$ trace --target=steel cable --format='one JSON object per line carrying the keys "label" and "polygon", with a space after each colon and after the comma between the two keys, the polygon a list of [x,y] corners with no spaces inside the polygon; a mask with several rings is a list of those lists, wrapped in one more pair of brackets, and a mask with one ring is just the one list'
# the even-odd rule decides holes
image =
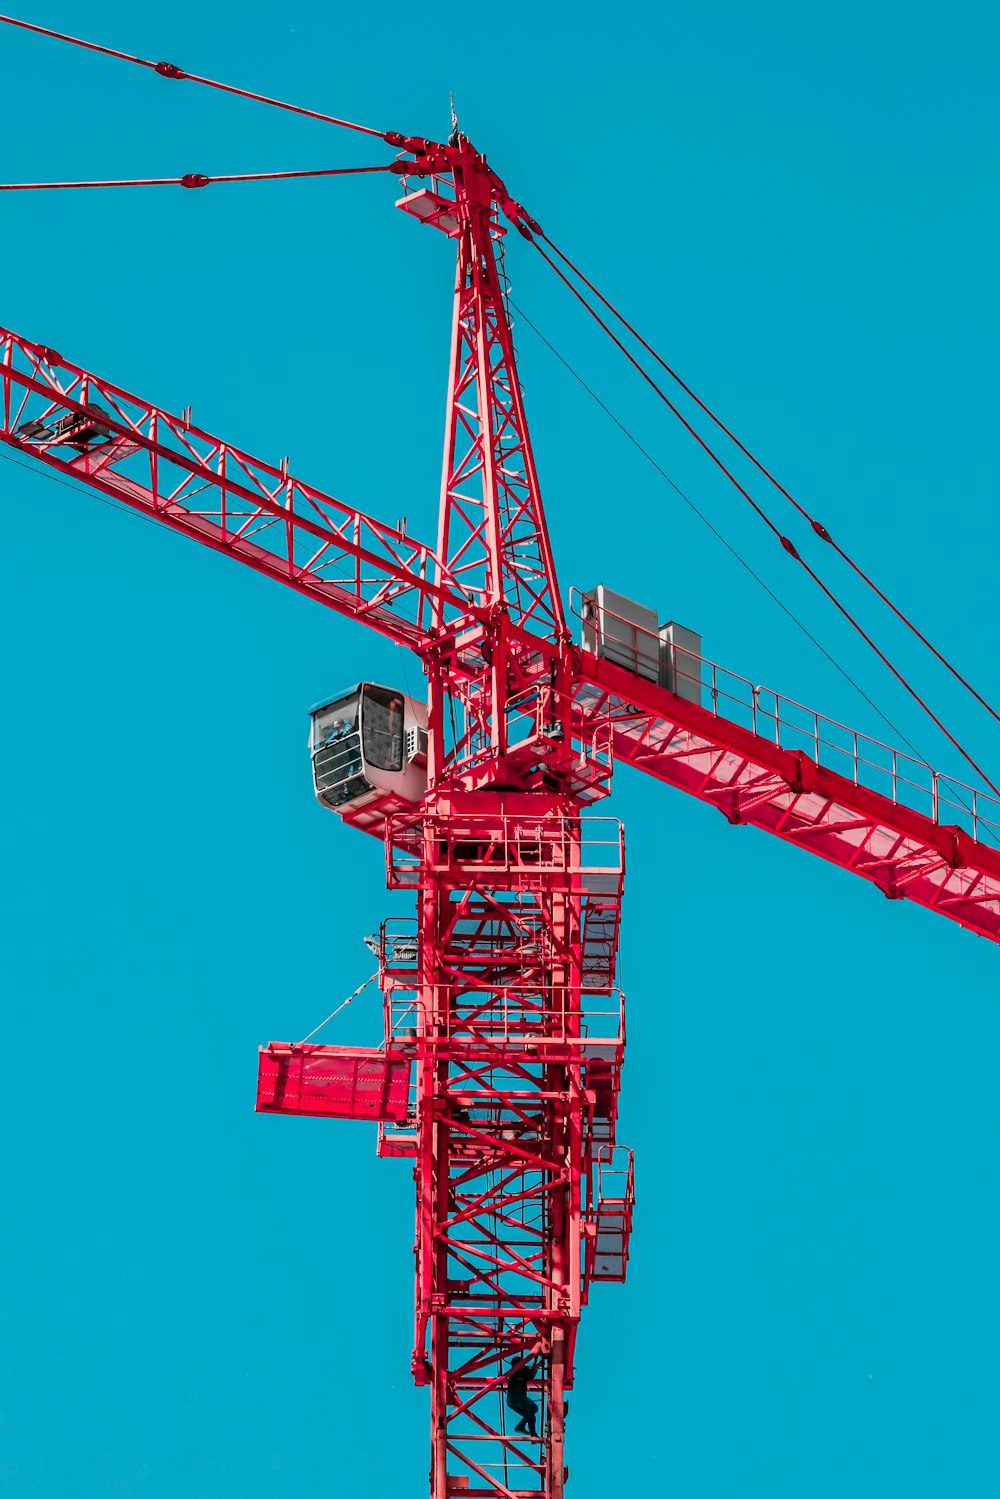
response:
{"label": "steel cable", "polygon": [[186,72],[173,64],[165,62],[154,62],[123,51],[91,42],[45,27],[6,15],[0,15],[0,23],[66,42],[81,48],[147,68],[168,79],[189,81],[286,111],[385,140],[387,133],[362,125],[201,76]]}
{"label": "steel cable", "polygon": [[786,537],[764,509],[748,492],[705,439],[684,415],[568,277],[534,238],[535,247],[544,260],[678,420],[773,534],[787,553],[798,562],[829,601],[878,657],[894,677],[995,795],[1000,796],[1000,790],[978,764],[845,606],[800,554],[791,540]]}
{"label": "steel cable", "polygon": [[538,235],[674,381],[809,524],[815,534],[828,544],[856,575],[999,724],[1000,715],[944,655],[885,593],[849,554],[788,490],[665,360],[611,302],[543,231],[538,231]]}
{"label": "steel cable", "polygon": [[369,986],[379,978],[379,969],[357,987],[343,1002],[300,1041],[296,1044],[300,1046],[304,1045],[338,1014],[344,1009]]}
{"label": "steel cable", "polygon": [[912,743],[798,617],[771,588],[703,511],[663,468],[626,425],[583,378],[576,369],[517,305],[510,302],[519,317],[562,364],[577,382],[614,423],[628,440],[735,559],[897,737],[920,760],[926,762],[927,757]]}
{"label": "steel cable", "polygon": [[138,179],[19,183],[0,183],[0,191],[34,191],[64,189],[120,188],[178,185],[188,189],[199,189],[211,184],[313,178],[388,172],[393,170],[391,163],[349,168],[295,170],[291,171],[218,175],[209,176],[201,173],[191,173],[178,177]]}

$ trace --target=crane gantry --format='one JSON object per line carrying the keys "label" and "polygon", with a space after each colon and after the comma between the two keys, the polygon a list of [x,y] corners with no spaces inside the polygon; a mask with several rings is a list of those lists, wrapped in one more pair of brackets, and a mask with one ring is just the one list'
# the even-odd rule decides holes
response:
{"label": "crane gantry", "polygon": [[[0,329],[3,441],[43,466],[120,502],[385,635],[416,654],[427,680],[427,703],[367,681],[313,709],[312,763],[317,796],[349,825],[384,841],[388,888],[413,894],[414,916],[384,923],[377,943],[385,1033],[372,1049],[272,1042],[261,1050],[257,1107],[267,1112],[378,1120],[380,1155],[412,1160],[416,1193],[414,1379],[431,1393],[431,1499],[562,1498],[568,1474],[563,1425],[582,1309],[595,1282],[625,1280],[634,1196],[632,1157],[616,1136],[626,1023],[616,970],[625,859],[620,823],[590,810],[609,793],[616,764],[625,763],[864,878],[892,899],[907,898],[993,941],[1000,940],[1000,801],[708,663],[697,640],[600,588],[572,596],[567,614],[557,579],[516,366],[501,257],[510,228],[529,242],[542,233],[472,143],[457,131],[447,144],[388,133],[401,210],[453,242],[457,256],[438,537],[432,545],[319,491],[20,335]],[[521,1380],[516,1428],[504,1400]]]}

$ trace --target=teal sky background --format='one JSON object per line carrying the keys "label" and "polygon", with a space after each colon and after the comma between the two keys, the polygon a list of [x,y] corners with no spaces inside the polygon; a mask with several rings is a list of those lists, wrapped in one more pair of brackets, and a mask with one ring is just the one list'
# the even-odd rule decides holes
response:
{"label": "teal sky background", "polygon": [[[302,1036],[371,971],[361,937],[407,901],[384,893],[382,852],[311,800],[306,707],[350,679],[420,680],[395,647],[203,549],[3,460],[5,727],[3,1221],[0,1255],[0,1491],[25,1499],[297,1499],[300,1495],[420,1497],[428,1468],[425,1396],[410,1385],[413,1205],[408,1165],[376,1160],[370,1128],[253,1115],[257,1043]],[[442,136],[452,88],[462,125],[533,214],[987,695],[997,697],[997,19],[988,5],[795,5],[371,7],[301,4],[21,4],[22,17],[378,127]],[[992,1499],[1000,1483],[997,1407],[1000,990],[994,949],[964,931],[624,770],[606,809],[625,819],[629,861],[622,975],[630,1017],[620,1138],[636,1147],[638,1200],[629,1285],[597,1288],[584,1324],[568,1435],[572,1498],[665,1493],[676,1499]],[[394,211],[391,179],[2,196],[2,322],[263,457],[433,540],[453,270],[451,245]],[[883,738],[889,731],[521,324],[515,336],[562,588],[601,581],[701,630],[709,658]],[[364,164],[386,156],[362,138],[2,28],[4,180],[180,175]],[[508,259],[515,300],[924,755],[961,776],[953,754],[515,235]],[[989,767],[1000,768],[998,728],[813,548],[817,563]],[[381,1032],[370,990],[334,1034],[364,1044]]]}

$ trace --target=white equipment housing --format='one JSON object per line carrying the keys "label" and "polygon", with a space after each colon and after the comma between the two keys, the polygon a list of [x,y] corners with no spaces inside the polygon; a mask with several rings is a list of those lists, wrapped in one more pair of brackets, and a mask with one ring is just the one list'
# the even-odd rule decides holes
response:
{"label": "white equipment housing", "polygon": [[582,642],[584,649],[648,680],[655,681],[676,695],[700,705],[702,701],[702,638],[698,633],[672,621],[660,626],[656,611],[599,585],[582,595]]}
{"label": "white equipment housing", "polygon": [[660,627],[659,633],[660,645],[660,684],[679,697],[700,705],[702,700],[702,665],[701,661],[702,641],[700,634],[672,621]]}
{"label": "white equipment housing", "polygon": [[584,649],[648,680],[657,681],[659,677],[660,645],[656,612],[599,585],[583,595],[583,624],[582,641]]}
{"label": "white equipment housing", "polygon": [[340,813],[397,797],[408,803],[419,803],[427,789],[427,706],[399,691],[364,681],[333,698],[326,699],[311,708],[310,747],[315,794],[323,806]]}

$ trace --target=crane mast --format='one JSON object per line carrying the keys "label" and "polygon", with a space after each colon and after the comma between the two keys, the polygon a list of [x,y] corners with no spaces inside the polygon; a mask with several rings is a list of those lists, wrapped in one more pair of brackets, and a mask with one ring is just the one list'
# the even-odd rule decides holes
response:
{"label": "crane mast", "polygon": [[[525,418],[496,246],[502,239],[494,181],[467,141],[448,147],[453,197],[423,187],[399,205],[429,219],[457,240],[457,266],[438,548],[444,569],[478,596],[483,616],[446,623],[442,607],[435,612],[434,643],[424,654],[428,679],[429,785],[420,810],[390,819],[386,831],[390,886],[413,884],[417,895],[417,974],[412,997],[388,975],[385,988],[395,1015],[415,1014],[418,1104],[412,1142],[417,1201],[415,1378],[431,1387],[431,1499],[457,1494],[563,1496],[565,1395],[572,1383],[577,1321],[597,1260],[584,1252],[588,1227],[596,1248],[595,1172],[621,1162],[617,1230],[603,1230],[604,1262],[623,1278],[632,1198],[631,1157],[614,1149],[622,1040],[622,1006],[613,989],[623,862],[620,828],[604,818],[597,837],[580,808],[607,785],[605,774],[572,750],[571,657]],[[521,1372],[521,1411],[505,1406],[512,1370]]]}

